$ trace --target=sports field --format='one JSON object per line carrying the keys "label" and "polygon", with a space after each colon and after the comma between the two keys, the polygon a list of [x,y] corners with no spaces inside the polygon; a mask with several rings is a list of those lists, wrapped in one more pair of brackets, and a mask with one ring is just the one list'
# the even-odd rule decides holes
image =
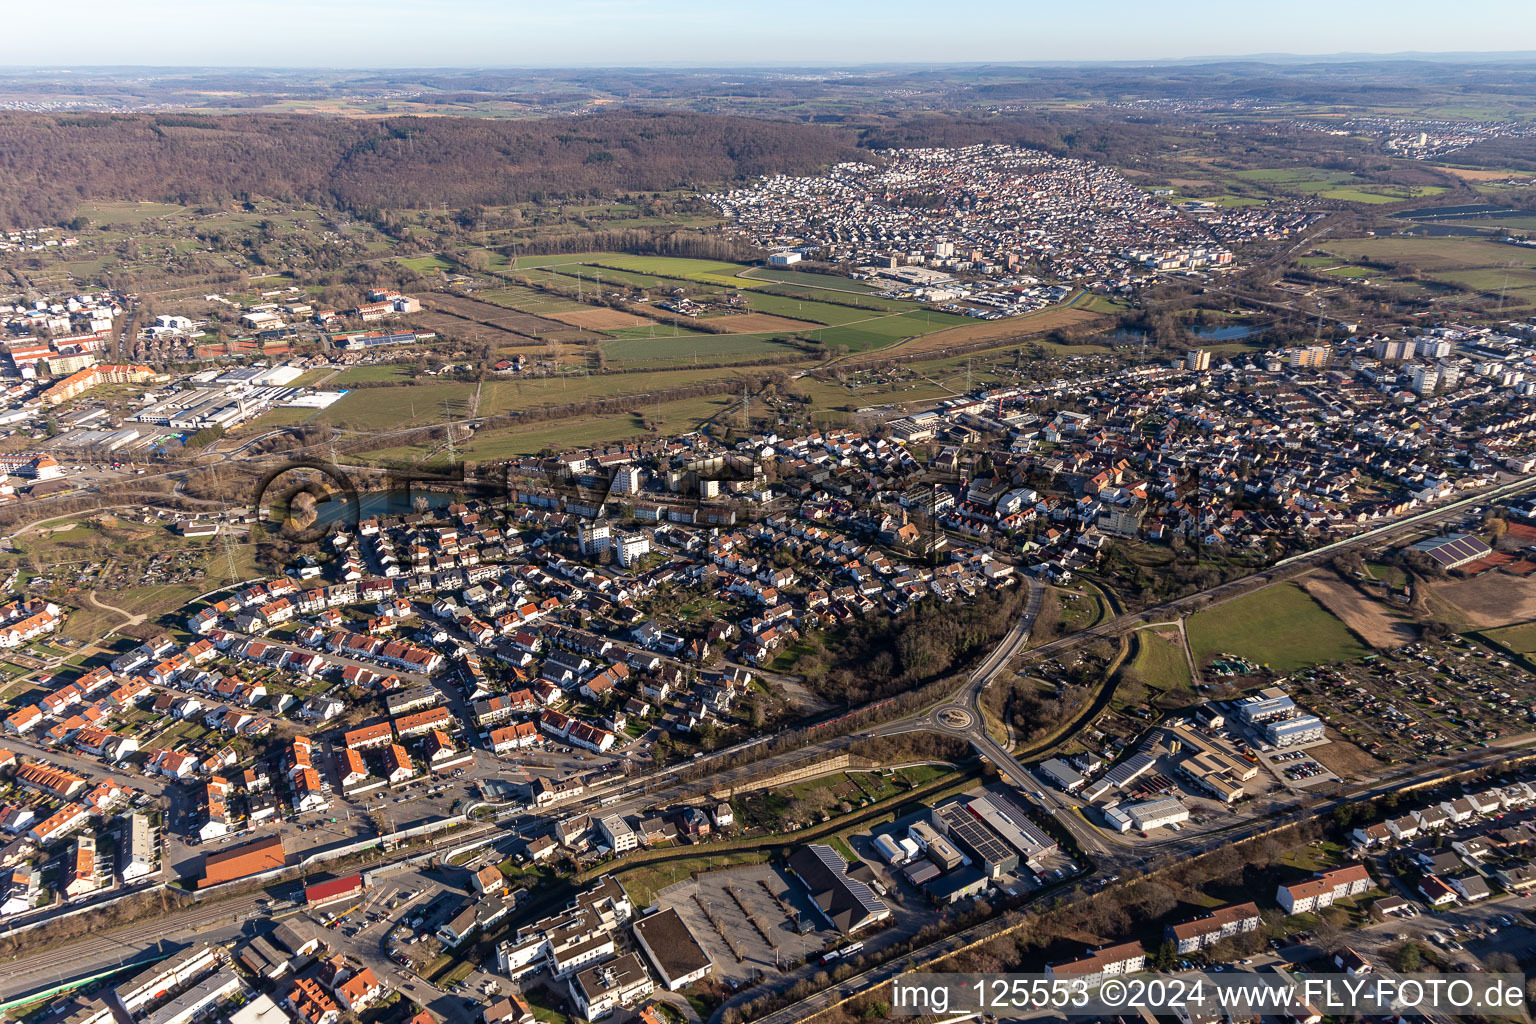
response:
{"label": "sports field", "polygon": [[1224,653],[1248,659],[1282,675],[1311,665],[1352,660],[1370,653],[1342,623],[1298,586],[1288,583],[1266,588],[1191,616],[1186,624],[1191,650],[1198,666]]}

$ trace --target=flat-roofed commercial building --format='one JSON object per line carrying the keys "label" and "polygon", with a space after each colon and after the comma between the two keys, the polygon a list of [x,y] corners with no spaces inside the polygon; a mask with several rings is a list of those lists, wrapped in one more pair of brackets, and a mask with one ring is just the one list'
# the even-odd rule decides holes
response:
{"label": "flat-roofed commercial building", "polygon": [[1001,797],[981,796],[968,801],[966,805],[968,811],[988,826],[1018,852],[1023,860],[1033,868],[1057,851],[1057,843],[1026,817],[1023,811]]}
{"label": "flat-roofed commercial building", "polygon": [[676,909],[668,909],[633,922],[633,929],[638,942],[668,990],[676,991],[707,976],[713,968],[712,960]]}
{"label": "flat-roofed commercial building", "polygon": [[1085,780],[1079,772],[1059,759],[1053,758],[1040,763],[1035,770],[1045,781],[1067,792],[1072,792],[1084,785]]}
{"label": "flat-roofed commercial building", "polygon": [[1296,717],[1265,723],[1263,727],[1267,740],[1276,747],[1287,747],[1321,740],[1325,738],[1325,730],[1323,722],[1315,716],[1304,714]]}
{"label": "flat-roofed commercial building", "polygon": [[1143,832],[1187,821],[1190,815],[1187,807],[1176,798],[1168,797],[1132,804],[1124,808],[1135,828]]}
{"label": "flat-roofed commercial building", "polygon": [[1020,862],[1020,854],[991,828],[959,802],[932,810],[931,815],[932,824],[968,855],[987,877],[993,878],[1016,871]]}

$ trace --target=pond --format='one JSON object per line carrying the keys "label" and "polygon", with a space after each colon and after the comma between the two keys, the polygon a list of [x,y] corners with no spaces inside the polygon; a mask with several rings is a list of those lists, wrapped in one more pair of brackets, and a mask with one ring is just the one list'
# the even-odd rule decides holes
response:
{"label": "pond", "polygon": [[[1218,342],[1242,340],[1259,334],[1264,330],[1262,326],[1235,324],[1217,326],[1209,325],[1189,327],[1190,332],[1196,340],[1206,342]],[[1096,336],[1112,344],[1137,345],[1145,341],[1147,336],[1145,331],[1133,328],[1121,328]]]}
{"label": "pond", "polygon": [[[379,491],[362,493],[358,496],[361,519],[366,519],[378,516],[398,516],[425,509],[440,509],[454,502],[453,496],[435,492]],[[316,505],[317,521],[320,525],[328,526],[345,521],[349,514],[349,502],[339,497]]]}
{"label": "pond", "polygon": [[1488,204],[1449,207],[1425,208],[1401,212],[1395,215],[1400,218],[1412,220],[1437,220],[1467,218],[1481,218],[1512,215],[1519,215],[1520,211],[1501,206]]}

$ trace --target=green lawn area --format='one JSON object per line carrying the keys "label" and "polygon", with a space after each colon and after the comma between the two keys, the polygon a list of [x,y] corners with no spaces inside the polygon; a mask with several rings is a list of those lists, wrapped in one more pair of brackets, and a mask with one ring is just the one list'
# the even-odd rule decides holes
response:
{"label": "green lawn area", "polygon": [[409,367],[396,365],[365,365],[349,368],[336,377],[331,383],[336,389],[343,389],[359,383],[369,383],[391,381],[408,382],[415,376]]}
{"label": "green lawn area", "polygon": [[1516,625],[1483,631],[1484,635],[1517,653],[1525,654],[1536,653],[1536,622]]}
{"label": "green lawn area", "polygon": [[1373,562],[1367,562],[1366,567],[1369,574],[1376,579],[1384,582],[1393,587],[1402,587],[1406,585],[1407,576],[1403,569],[1396,566]]}
{"label": "green lawn area", "polygon": [[334,372],[333,368],[322,366],[307,371],[293,381],[289,386],[298,387],[312,386]]}
{"label": "green lawn area", "polygon": [[785,342],[786,331],[762,334],[718,335],[697,334],[674,338],[662,337],[628,337],[603,343],[602,350],[607,358],[618,364],[655,363],[685,366],[695,362],[747,362],[767,356],[772,357],[797,354],[799,350]]}
{"label": "green lawn area", "polygon": [[442,271],[450,271],[455,268],[455,264],[439,255],[434,254],[425,256],[408,258],[399,258],[398,262],[404,266],[420,274],[430,274]]}
{"label": "green lawn area", "polygon": [[920,310],[863,320],[859,322],[809,331],[806,336],[819,340],[828,346],[844,345],[852,352],[861,352],[885,347],[905,339],[920,336],[953,327],[975,324],[974,320],[964,317],[924,310]]}
{"label": "green lawn area", "polygon": [[774,281],[854,292],[871,292],[877,290],[867,283],[837,276],[808,272],[759,267],[752,269],[751,276],[759,280]]}
{"label": "green lawn area", "polygon": [[465,418],[476,385],[459,382],[442,383],[354,390],[322,412],[317,419],[346,429],[377,431],[398,429]]}
{"label": "green lawn area", "polygon": [[1270,667],[1271,672],[1286,673],[1315,664],[1351,660],[1369,653],[1341,622],[1295,584],[1272,586],[1193,615],[1186,624],[1193,655],[1199,665],[1224,652]]}
{"label": "green lawn area", "polygon": [[655,904],[657,893],[673,884],[686,880],[696,873],[762,863],[768,859],[768,850],[748,850],[684,858],[653,864],[646,864],[615,873],[615,877],[637,908],[645,908]]}
{"label": "green lawn area", "polygon": [[1132,666],[1148,686],[1162,690],[1189,688],[1191,681],[1190,669],[1177,631],[1172,629],[1159,630],[1143,629],[1136,634],[1138,647]]}

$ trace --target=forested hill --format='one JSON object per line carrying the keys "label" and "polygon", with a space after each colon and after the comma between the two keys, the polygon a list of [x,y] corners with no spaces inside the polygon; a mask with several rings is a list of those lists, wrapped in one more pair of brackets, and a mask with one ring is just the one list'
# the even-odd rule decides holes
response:
{"label": "forested hill", "polygon": [[776,172],[801,173],[856,155],[849,137],[838,129],[726,116],[625,111],[577,118],[518,121],[441,117],[405,117],[375,120],[263,115],[60,115],[0,114],[0,225],[29,226],[66,221],[80,200],[155,200],[192,204],[217,202],[250,193],[349,209],[483,206],[542,199],[581,199],[627,190],[655,190],[725,181]]}

